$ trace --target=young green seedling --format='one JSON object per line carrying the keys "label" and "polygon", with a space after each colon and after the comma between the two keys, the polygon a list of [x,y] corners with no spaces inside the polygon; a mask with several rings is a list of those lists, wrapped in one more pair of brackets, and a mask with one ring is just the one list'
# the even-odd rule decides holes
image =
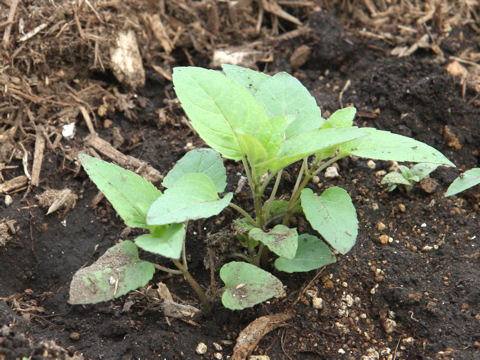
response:
{"label": "young green seedling", "polygon": [[[410,138],[371,128],[359,128],[352,125],[356,110],[352,107],[339,110],[324,120],[316,101],[296,78],[286,73],[271,76],[236,66],[224,65],[222,72],[193,67],[174,68],[173,79],[176,93],[193,127],[212,149],[199,149],[187,153],[164,178],[163,185],[166,189],[163,194],[151,184],[136,174],[83,154],[80,159],[85,170],[128,226],[148,229],[150,233],[139,236],[134,242],[124,241],[110,249],[92,265],[77,272],[73,278],[70,293],[70,303],[85,303],[103,301],[122,295],[147,283],[153,275],[155,268],[185,276],[208,310],[210,302],[201,288],[188,271],[185,253],[185,229],[188,221],[216,215],[229,205],[243,216],[234,222],[241,233],[240,240],[246,251],[235,255],[245,261],[233,261],[222,266],[219,276],[225,284],[221,302],[229,309],[241,309],[253,306],[283,292],[283,284],[265,268],[271,267],[271,252],[277,256],[272,265],[278,270],[289,273],[311,271],[336,261],[335,251],[344,255],[354,246],[358,231],[356,211],[349,194],[342,188],[333,186],[317,194],[307,186],[312,178],[340,159],[350,155],[376,159],[454,165],[433,147]],[[220,197],[226,186],[226,173],[220,153],[224,158],[242,162],[253,201],[254,215],[232,202],[232,192]],[[276,200],[284,168],[301,160],[300,170],[288,200]],[[170,258],[177,269],[172,269],[141,260],[136,247]],[[305,217],[320,237],[310,234],[300,234],[290,223],[293,215]],[[267,195],[267,186],[273,182],[272,190]]]}
{"label": "young green seedling", "polygon": [[439,166],[438,164],[424,163],[419,163],[410,168],[406,166],[402,165],[398,165],[398,170],[393,171],[385,175],[381,182],[382,185],[388,185],[388,191],[390,192],[396,189],[400,185],[404,186],[407,193],[410,193],[411,189],[413,188],[414,184],[419,182],[426,177],[432,172]]}
{"label": "young green seedling", "polygon": [[464,191],[476,185],[480,184],[480,168],[473,168],[460,175],[459,177],[455,179],[453,183],[449,186],[445,195],[446,197],[454,195]]}
{"label": "young green seedling", "polygon": [[[222,211],[231,201],[233,194],[229,193],[220,199],[218,193],[223,192],[226,186],[226,172],[222,160],[216,151],[209,149],[197,149],[186,154],[165,177],[163,185],[166,189],[163,194],[150,183],[137,174],[107,162],[82,154],[79,158],[87,174],[109,201],[127,226],[146,229],[150,232],[137,237],[134,243],[130,241],[123,241],[112,247],[93,264],[78,271],[72,279],[69,302],[73,304],[95,303],[112,299],[144,285],[152,278],[155,268],[174,274],[183,274],[199,297],[206,311],[210,308],[210,302],[202,289],[189,273],[185,253],[185,241],[186,225],[188,221],[216,215]],[[137,246],[142,249],[171,259],[177,269],[172,269],[145,261],[139,259]]]}
{"label": "young green seedling", "polygon": [[[313,270],[336,261],[334,250],[344,255],[354,246],[357,237],[358,223],[354,206],[348,192],[338,187],[330,187],[318,195],[306,187],[312,178],[340,159],[350,155],[376,159],[454,165],[439,152],[425,144],[407,137],[371,128],[358,128],[352,125],[356,110],[352,107],[339,110],[324,120],[316,101],[297,79],[285,72],[271,76],[237,66],[223,65],[223,72],[193,67],[178,67],[174,69],[173,80],[176,93],[193,127],[202,139],[225,158],[242,162],[251,192],[255,214],[251,215],[237,204],[229,204],[244,217],[235,223],[243,234],[240,238],[247,251],[239,256],[247,262],[231,262],[221,267],[220,276],[226,285],[222,298],[223,304],[230,309],[240,309],[254,305],[282,291],[278,279],[258,267],[269,267],[269,252],[278,256],[273,265],[278,270],[291,273]],[[297,161],[301,161],[300,171],[288,201],[275,200],[284,169]],[[299,213],[304,215],[311,225],[322,237],[298,233],[290,224],[291,216]],[[274,181],[270,194],[266,194],[267,185]]]}

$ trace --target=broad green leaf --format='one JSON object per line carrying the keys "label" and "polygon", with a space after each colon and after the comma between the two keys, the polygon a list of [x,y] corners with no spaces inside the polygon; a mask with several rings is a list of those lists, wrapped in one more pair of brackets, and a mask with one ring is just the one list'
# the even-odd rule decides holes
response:
{"label": "broad green leaf", "polygon": [[447,159],[442,153],[430,146],[414,139],[400,135],[391,133],[387,131],[378,130],[371,128],[362,128],[367,131],[370,131],[370,135],[362,138],[356,139],[342,145],[341,152],[348,154],[352,154],[360,157],[384,160],[389,160],[415,162],[426,162],[451,166],[455,166],[452,162]]}
{"label": "broad green leaf", "polygon": [[164,257],[178,259],[180,258],[182,248],[186,230],[185,230],[185,223],[156,226],[152,233],[141,235],[135,239],[135,244],[139,247],[146,251],[164,256]]}
{"label": "broad green leaf", "polygon": [[230,202],[233,196],[232,192],[227,194],[221,200],[219,197],[215,185],[211,179],[203,173],[191,173],[185,175],[172,186],[166,190],[163,195],[152,204],[147,215],[147,225],[163,225],[175,223],[181,223],[186,221],[209,217],[220,213]]}
{"label": "broad green leaf", "polygon": [[449,186],[445,195],[446,197],[451,196],[457,194],[474,186],[480,184],[480,168],[474,168],[467,171],[460,176]]}
{"label": "broad green leaf", "polygon": [[258,89],[255,93],[255,97],[262,105],[270,118],[288,116],[290,121],[285,133],[286,139],[321,127],[324,121],[321,115],[321,111],[317,104],[315,99],[301,83],[300,81],[288,73],[282,72],[260,83]]}
{"label": "broad green leaf", "polygon": [[355,208],[348,193],[345,190],[338,187],[331,187],[323,192],[321,196],[315,195],[312,190],[307,188],[302,191],[301,196],[301,204],[306,217],[313,229],[319,232],[325,240],[328,243],[336,250],[342,254],[346,254],[351,249],[355,243],[358,231],[358,222]]}
{"label": "broad green leaf", "polygon": [[266,245],[271,251],[280,256],[290,259],[296,256],[297,246],[298,234],[296,229],[292,229],[284,225],[279,224],[269,231],[265,233],[262,229],[256,228],[250,230],[249,237]]}
{"label": "broad green leaf", "polygon": [[323,150],[326,150],[333,146],[339,146],[343,143],[360,137],[368,135],[368,132],[356,127],[342,129],[318,129],[289,138],[283,142],[275,158],[256,165],[258,173],[262,173],[269,169],[275,172],[303,158]]}
{"label": "broad green leaf", "polygon": [[[267,151],[260,142],[260,141],[251,135],[245,134],[236,134],[242,149],[245,149],[245,153],[247,157],[248,161],[252,166],[260,162],[265,161],[268,157]],[[260,176],[263,174],[259,174]]]}
{"label": "broad green leaf", "polygon": [[414,165],[411,170],[413,174],[414,174],[419,177],[419,181],[426,177],[431,173],[437,169],[439,165],[438,164],[424,163],[420,163],[415,165]]}
{"label": "broad green leaf", "polygon": [[78,270],[74,275],[70,286],[69,303],[74,304],[83,304],[96,303],[113,299],[128,293],[130,291],[146,285],[152,279],[155,269],[152,263],[145,261],[139,260],[137,247],[130,241],[124,241],[107,250],[96,262],[89,266]]}
{"label": "broad green leaf", "polygon": [[265,147],[266,143],[256,134],[269,120],[264,110],[249,91],[233,80],[229,79],[221,72],[194,67],[175,67],[173,74],[173,79],[175,90],[184,110],[190,119],[192,125],[206,143],[227,158],[239,161],[245,152],[238,140],[237,133],[247,134],[256,137]]}
{"label": "broad green leaf", "polygon": [[220,277],[225,284],[225,290],[222,296],[222,302],[225,307],[232,310],[239,310],[253,306],[279,294],[283,291],[283,286],[281,282],[271,274],[253,265],[242,262],[231,262],[224,265],[220,271]]}
{"label": "broad green leaf", "polygon": [[222,159],[217,151],[206,148],[202,148],[189,151],[184,155],[168,173],[164,179],[162,185],[167,188],[173,187],[186,173],[203,173],[210,177],[214,183],[218,192],[223,192],[226,186],[226,171]]}
{"label": "broad green leaf", "polygon": [[336,257],[325,243],[315,236],[307,234],[301,234],[298,239],[298,246],[296,254],[293,259],[289,259],[282,257],[276,259],[274,264],[276,269],[289,273],[300,272],[305,272],[317,269],[332,263],[336,263]]}
{"label": "broad green leaf", "polygon": [[396,184],[400,184],[408,186],[412,185],[409,180],[407,180],[401,173],[394,171],[396,172],[391,172],[385,175],[382,180],[381,183],[382,185],[386,185],[390,186]]}
{"label": "broad green leaf", "polygon": [[340,109],[333,113],[325,122],[322,127],[322,129],[331,128],[348,128],[353,126],[353,120],[355,116],[356,112],[356,108],[352,107],[348,107],[346,108]]}
{"label": "broad green leaf", "polygon": [[271,78],[272,77],[264,73],[255,71],[250,69],[234,65],[222,64],[222,69],[226,76],[240,84],[245,88],[249,90],[254,96],[257,91],[259,87],[262,82]]}
{"label": "broad green leaf", "polygon": [[149,182],[134,172],[124,169],[116,165],[81,153],[79,157],[83,167],[91,179],[110,202],[119,215],[128,227],[137,227],[146,228],[146,215],[150,205],[163,194]]}

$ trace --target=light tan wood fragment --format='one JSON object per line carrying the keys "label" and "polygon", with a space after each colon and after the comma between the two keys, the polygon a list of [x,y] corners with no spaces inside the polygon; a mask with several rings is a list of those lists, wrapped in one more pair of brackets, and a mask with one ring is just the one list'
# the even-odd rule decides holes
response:
{"label": "light tan wood fragment", "polygon": [[28,180],[26,176],[25,175],[21,175],[10,180],[3,182],[5,183],[0,184],[0,194],[5,194],[13,191],[26,185]]}
{"label": "light tan wood fragment", "polygon": [[40,180],[40,176],[42,165],[45,146],[45,139],[41,131],[37,131],[36,136],[33,165],[32,166],[32,178],[31,183],[35,186],[39,186]]}

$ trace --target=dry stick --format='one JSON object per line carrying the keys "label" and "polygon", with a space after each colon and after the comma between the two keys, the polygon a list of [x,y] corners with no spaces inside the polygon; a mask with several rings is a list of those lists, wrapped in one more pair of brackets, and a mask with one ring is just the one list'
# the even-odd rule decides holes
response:
{"label": "dry stick", "polygon": [[7,21],[9,24],[6,26],[5,31],[3,36],[2,45],[4,49],[7,49],[10,44],[10,36],[11,30],[17,7],[20,1],[21,0],[13,0],[12,4],[11,2],[10,10]]}
{"label": "dry stick", "polygon": [[42,134],[42,129],[37,129],[35,145],[34,154],[34,158],[32,168],[32,178],[31,182],[33,186],[38,186],[40,182],[40,174],[42,166],[44,152],[45,146],[45,139]]}

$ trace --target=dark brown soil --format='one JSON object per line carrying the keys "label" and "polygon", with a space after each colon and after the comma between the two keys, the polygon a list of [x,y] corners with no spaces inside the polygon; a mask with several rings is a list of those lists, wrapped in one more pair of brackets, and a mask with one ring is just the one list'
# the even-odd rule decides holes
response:
{"label": "dark brown soil", "polygon": [[[273,359],[480,359],[480,227],[478,187],[454,197],[444,198],[444,191],[461,170],[479,166],[480,108],[475,92],[468,89],[462,98],[462,86],[426,53],[421,51],[404,58],[390,57],[384,43],[345,34],[336,16],[324,14],[309,21],[315,24],[317,37],[305,37],[302,41],[314,48],[311,59],[295,73],[312,92],[326,115],[339,108],[339,93],[349,79],[350,85],[343,94],[342,105],[354,104],[359,112],[356,121],[359,126],[371,126],[413,137],[437,148],[456,164],[458,168],[440,168],[430,176],[438,182],[437,190],[430,195],[417,186],[409,195],[403,191],[386,192],[376,171],[388,170],[392,163],[377,161],[375,170],[368,167],[366,159],[349,158],[339,163],[340,178],[320,181],[326,186],[337,185],[347,189],[357,207],[361,230],[353,250],[319,272],[292,275],[276,274],[287,286],[286,296],[240,312],[229,311],[217,304],[212,313],[190,322],[166,318],[160,311],[147,309],[148,302],[137,294],[133,305],[126,311],[125,304],[134,294],[110,302],[86,306],[72,306],[67,303],[70,279],[79,268],[90,264],[122,237],[124,226],[105,199],[94,209],[90,205],[98,191],[83,171],[74,172],[74,162],[65,167],[62,153],[48,152],[44,161],[40,188],[14,194],[12,206],[0,205],[1,217],[16,220],[16,233],[0,251],[0,359],[31,358],[65,358],[82,355],[84,359],[196,359],[195,348],[200,341],[208,345],[208,352],[203,358],[213,359],[216,351],[225,358],[231,354],[236,337],[243,328],[259,316],[293,310],[294,316],[285,326],[268,334],[253,353],[268,355]],[[136,102],[134,121],[117,114],[113,121],[127,141],[119,148],[123,153],[142,159],[165,174],[184,153],[188,142],[201,147],[201,142],[181,120],[160,124],[154,110],[160,108],[166,92],[173,99],[172,85],[155,73],[147,73],[147,85],[139,92],[147,104],[143,108]],[[205,242],[210,234],[229,227],[229,220],[237,215],[227,209],[219,218],[195,222],[189,228],[187,243],[191,271],[206,289],[210,284],[209,272],[204,266]],[[71,188],[80,195],[75,208],[65,214],[45,215],[45,209],[38,207],[35,197],[45,188]],[[151,285],[163,280],[178,301],[198,306],[197,298],[183,279],[158,273]],[[298,39],[275,48],[275,61],[267,67],[269,72],[290,71],[287,59]],[[74,149],[81,150],[87,130],[83,122],[79,122],[77,136],[68,144]],[[239,167],[227,162],[230,188],[237,184]],[[19,168],[2,172],[7,180],[21,174],[21,160],[15,160]],[[314,309],[310,294],[323,298],[323,309]],[[111,139],[112,129],[96,128],[102,138]],[[461,47],[478,47],[478,43],[457,39]],[[392,239],[383,245],[380,235],[386,235]],[[281,186],[286,191],[292,184],[286,180]],[[449,134],[453,134],[459,145],[456,149]],[[464,31],[464,39],[469,39],[469,29],[458,29]],[[223,347],[215,351],[214,341]],[[323,31],[332,26],[336,31]],[[379,222],[386,227],[379,231]]]}

